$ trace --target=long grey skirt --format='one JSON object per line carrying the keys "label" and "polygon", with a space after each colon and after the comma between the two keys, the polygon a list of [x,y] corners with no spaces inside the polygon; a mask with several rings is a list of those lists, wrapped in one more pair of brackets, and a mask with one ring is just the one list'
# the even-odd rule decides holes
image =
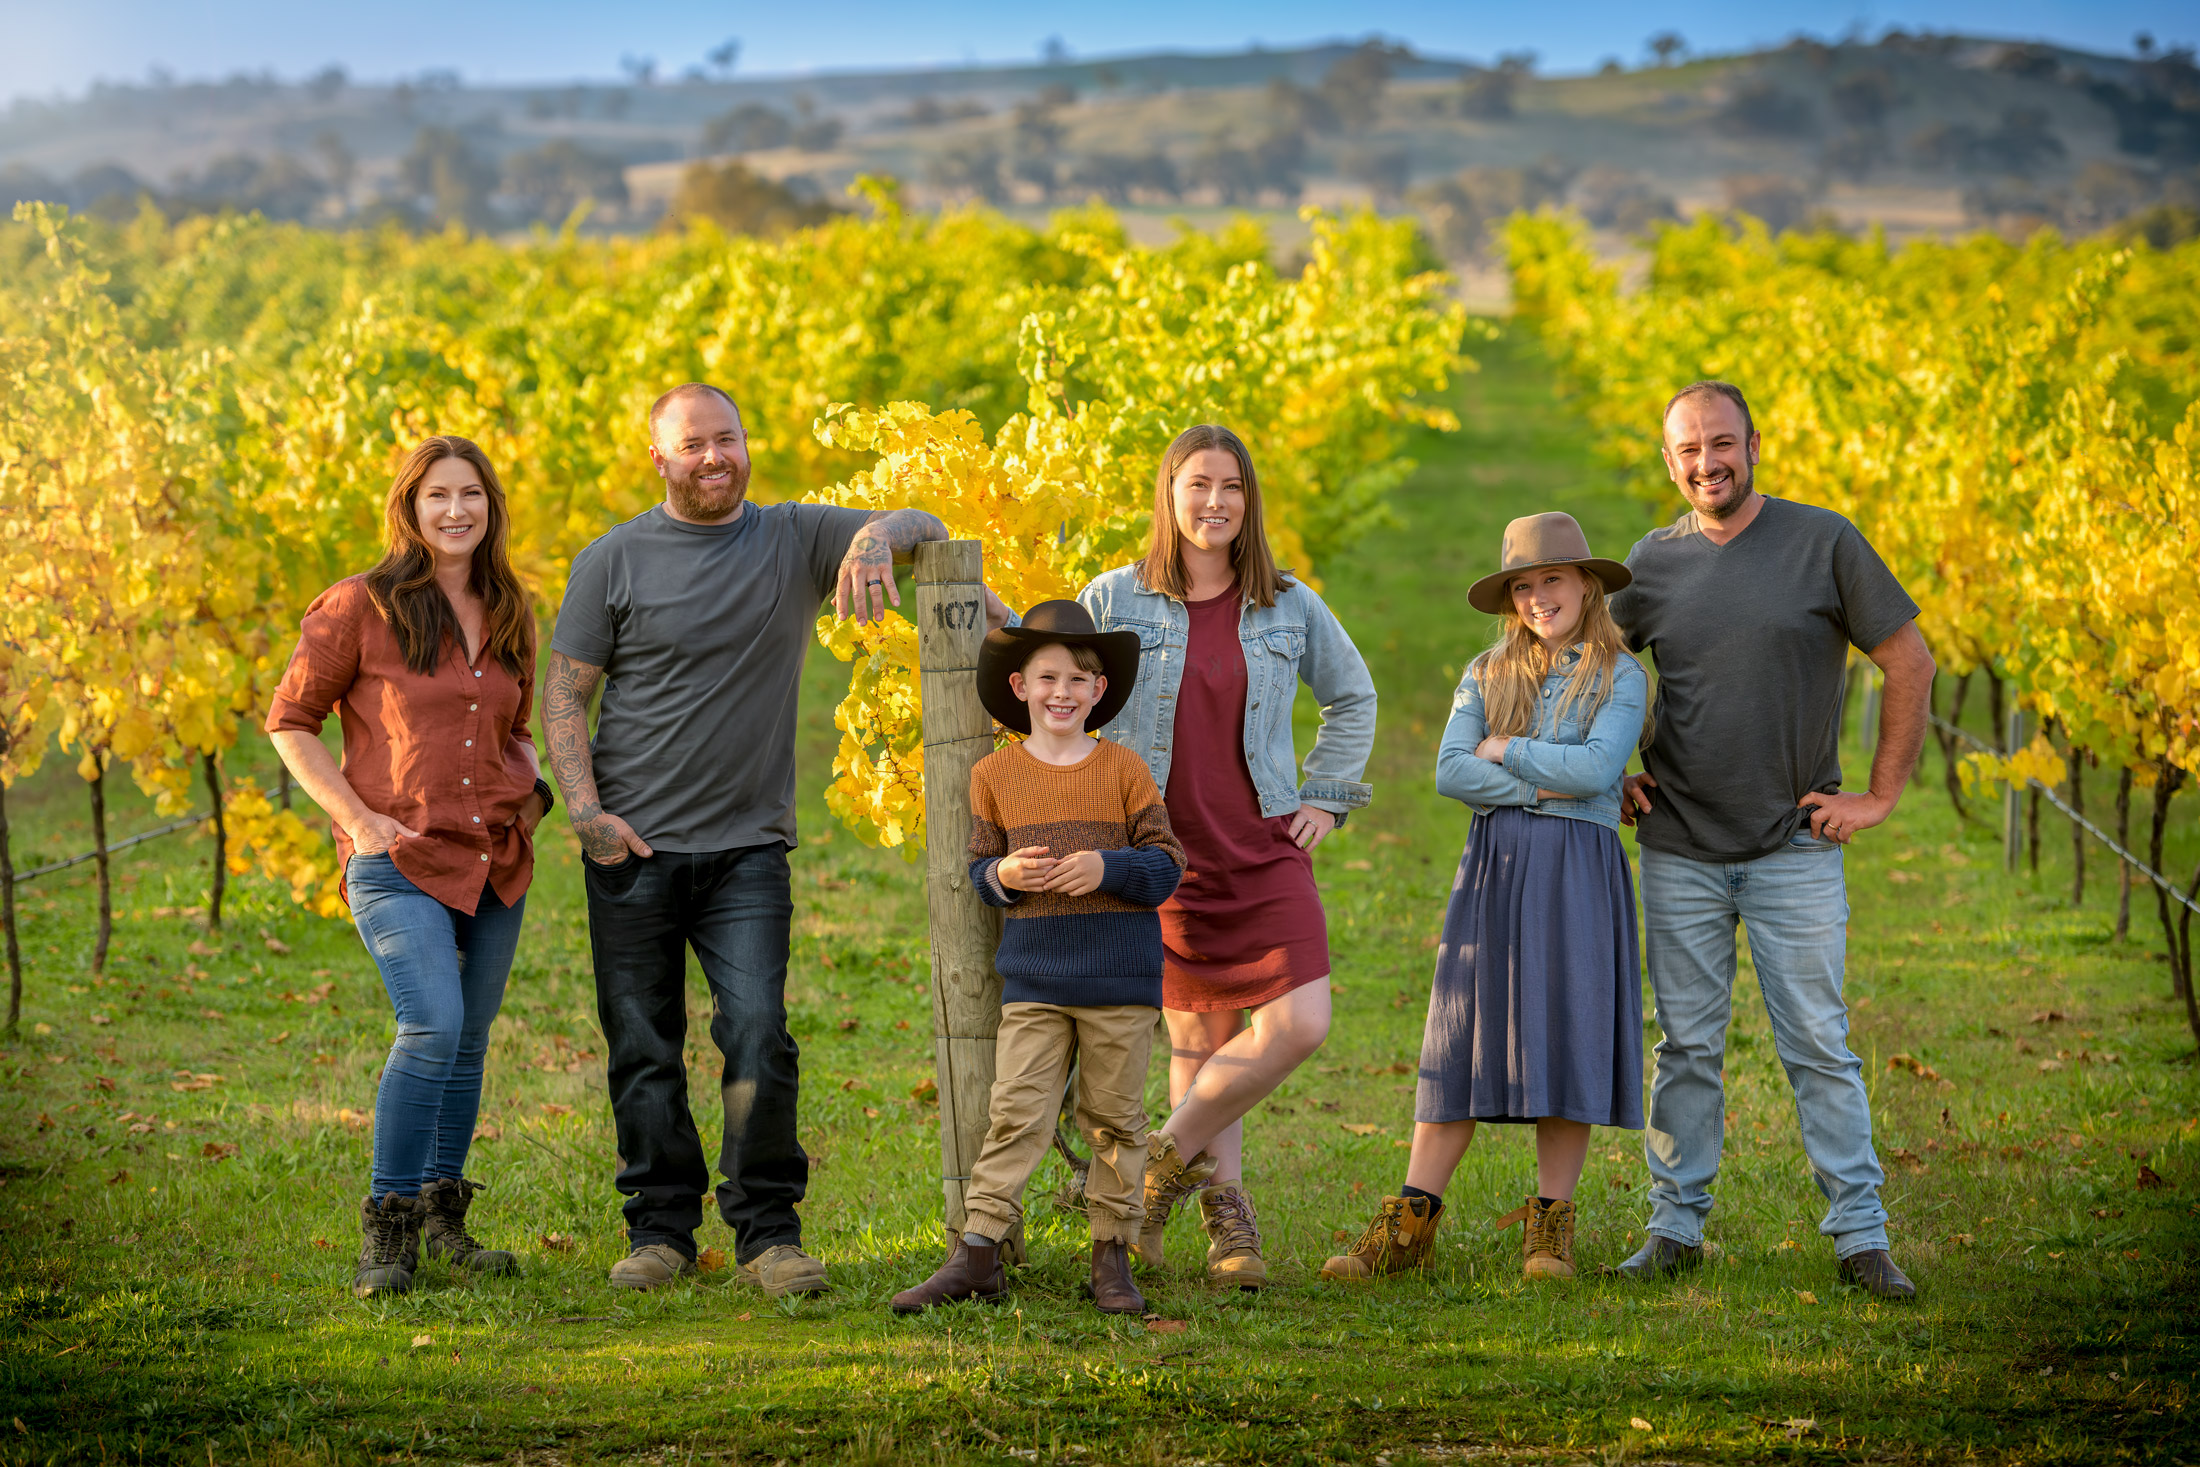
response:
{"label": "long grey skirt", "polygon": [[1438,953],[1419,1066],[1415,1120],[1433,1123],[1467,1120],[1519,1123],[1547,1117],[1628,1129],[1642,1129],[1642,1026],[1636,913],[1629,864],[1616,832],[1596,823],[1502,807],[1475,818],[1455,878]]}

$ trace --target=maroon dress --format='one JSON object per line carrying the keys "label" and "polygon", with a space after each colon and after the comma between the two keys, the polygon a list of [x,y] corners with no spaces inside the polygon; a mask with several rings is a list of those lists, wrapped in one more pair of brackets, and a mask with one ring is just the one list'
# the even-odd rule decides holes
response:
{"label": "maroon dress", "polygon": [[1240,599],[1234,590],[1206,601],[1185,601],[1189,617],[1188,645],[1174,715],[1174,748],[1165,800],[1171,825],[1187,856],[1187,868],[1174,896],[1160,908],[1165,947],[1164,1005],[1178,1011],[1232,1011],[1261,1006],[1302,984],[1326,978],[1330,970],[1325,919],[1313,875],[1311,853],[1298,848],[1289,835],[1291,816],[1264,817],[1242,747],[1248,676],[1239,634]]}

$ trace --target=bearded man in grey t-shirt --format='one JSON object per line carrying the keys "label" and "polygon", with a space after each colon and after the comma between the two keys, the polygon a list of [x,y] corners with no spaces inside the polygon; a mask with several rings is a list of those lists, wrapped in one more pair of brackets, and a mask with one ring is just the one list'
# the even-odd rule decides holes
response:
{"label": "bearded man in grey t-shirt", "polygon": [[[1652,1208],[1645,1247],[1619,1267],[1629,1277],[1661,1277],[1698,1264],[1724,1132],[1723,1055],[1736,973],[1736,925],[1745,924],[1777,1051],[1794,1092],[1806,1155],[1829,1206],[1819,1230],[1833,1240],[1839,1276],[1882,1298],[1913,1298],[1916,1288],[1890,1258],[1863,1066],[1847,1045],[1848,1011],[1843,995],[1847,909],[1841,847],[1891,814],[1921,750],[1935,665],[1914,622],[1919,610],[1856,527],[1837,513],[1760,494],[1753,481],[1761,443],[1740,390],[1709,380],[1682,389],[1665,408],[1663,460],[1692,510],[1639,542],[1626,560],[1634,579],[1610,604],[1632,650],[1652,653],[1658,674],[1653,737],[1623,795],[1623,818],[1638,825],[1647,958],[1661,1032],[1646,1133]],[[1879,734],[1868,791],[1844,794],[1837,746],[1849,648],[1865,653],[1886,677]]]}
{"label": "bearded man in grey t-shirt", "polygon": [[[822,601],[869,621],[899,602],[891,567],[948,531],[932,514],[746,500],[751,460],[736,403],[719,388],[693,382],[667,392],[650,410],[650,458],[666,485],[663,503],[608,531],[576,556],[556,625],[543,701],[547,746],[584,853],[592,950],[631,1252],[610,1270],[613,1284],[646,1289],[693,1270],[708,1169],[686,1096],[686,955],[692,946],[712,994],[711,1036],[723,1055],[719,1213],[734,1230],[741,1277],[775,1295],[823,1290],[825,1266],[804,1251],[796,1205],[805,1194],[810,1163],[795,1137],[800,1053],[787,1027],[784,1000],[792,911],[788,854],[796,843],[794,738],[800,671]],[[989,630],[1004,624],[1008,609],[986,592]],[[586,708],[599,683],[604,693],[592,742]]]}

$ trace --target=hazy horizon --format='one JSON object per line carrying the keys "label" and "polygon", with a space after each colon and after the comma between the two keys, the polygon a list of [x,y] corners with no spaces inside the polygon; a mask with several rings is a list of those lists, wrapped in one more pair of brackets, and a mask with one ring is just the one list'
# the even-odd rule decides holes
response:
{"label": "hazy horizon", "polygon": [[2200,38],[2200,11],[2155,0],[2082,5],[2069,0],[1923,0],[1855,9],[1791,0],[1746,4],[1731,0],[1659,9],[1594,0],[1558,12],[1524,13],[1517,7],[1460,5],[1443,9],[1385,0],[1341,8],[1290,0],[1256,6],[1231,0],[1192,13],[1142,0],[1102,8],[1010,6],[1005,0],[971,0],[922,12],[869,0],[849,0],[825,29],[787,12],[669,0],[613,13],[569,0],[478,0],[461,8],[398,0],[366,12],[306,13],[272,0],[214,0],[187,9],[134,0],[92,0],[66,8],[0,0],[0,26],[12,39],[0,62],[0,100],[79,96],[96,82],[142,84],[163,73],[182,83],[269,72],[293,81],[335,64],[364,84],[393,82],[436,70],[456,71],[468,85],[504,86],[621,80],[624,61],[653,61],[658,82],[676,81],[729,38],[741,41],[734,79],[858,71],[1030,64],[1056,39],[1072,60],[1160,51],[1231,52],[1256,44],[1280,50],[1378,33],[1428,54],[1487,61],[1504,52],[1534,51],[1547,72],[1586,71],[1611,58],[1636,66],[1652,33],[1675,30],[1698,52],[1732,52],[1777,43],[1799,32],[1829,38],[1897,27],[2042,41],[2109,54],[2128,54],[2135,33],[2146,30],[2165,48]]}

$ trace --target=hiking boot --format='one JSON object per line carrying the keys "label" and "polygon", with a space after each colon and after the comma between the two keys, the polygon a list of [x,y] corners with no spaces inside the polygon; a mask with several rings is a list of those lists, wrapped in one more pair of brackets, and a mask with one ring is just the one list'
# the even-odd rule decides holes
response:
{"label": "hiking boot", "polygon": [[987,1303],[997,1303],[1009,1296],[999,1246],[975,1246],[958,1237],[941,1267],[926,1281],[891,1298],[890,1309],[896,1314],[915,1314],[940,1304],[972,1299]]}
{"label": "hiking boot", "polygon": [[1336,1281],[1357,1281],[1398,1274],[1425,1266],[1431,1254],[1441,1212],[1428,1197],[1384,1197],[1379,1212],[1347,1254],[1329,1257],[1319,1272],[1322,1279]]}
{"label": "hiking boot", "polygon": [[1575,1276],[1573,1261],[1574,1205],[1570,1200],[1547,1200],[1532,1195],[1525,1198],[1523,1206],[1497,1220],[1495,1227],[1500,1230],[1518,1223],[1525,1223],[1523,1246],[1525,1276],[1529,1278],[1571,1278]]}
{"label": "hiking boot", "polygon": [[1202,1189],[1198,1194],[1202,1222],[1210,1240],[1207,1269],[1210,1281],[1250,1290],[1265,1286],[1268,1276],[1252,1201],[1241,1185],[1234,1183]]}
{"label": "hiking boot", "polygon": [[1838,1276],[1843,1282],[1852,1284],[1879,1298],[1900,1301],[1914,1300],[1917,1292],[1916,1285],[1899,1269],[1886,1249],[1870,1249],[1839,1259],[1837,1268]]}
{"label": "hiking boot", "polygon": [[1613,1270],[1621,1275],[1641,1280],[1661,1279],[1699,1266],[1705,1257],[1702,1245],[1686,1245],[1660,1234],[1650,1233],[1643,1247]]}
{"label": "hiking boot", "polygon": [[635,1245],[627,1257],[614,1264],[609,1273],[610,1283],[617,1287],[639,1290],[653,1289],[696,1270],[696,1262],[672,1244],[658,1242]]}
{"label": "hiking boot", "polygon": [[356,1297],[409,1293],[417,1267],[423,1210],[418,1199],[388,1194],[377,1204],[371,1196],[363,1201],[361,1211],[363,1239],[352,1288]]}
{"label": "hiking boot", "polygon": [[502,1275],[518,1273],[517,1259],[511,1252],[486,1248],[467,1231],[466,1218],[473,1194],[485,1189],[485,1184],[457,1178],[437,1178],[424,1184],[419,1199],[426,1212],[423,1229],[426,1256],[447,1258],[452,1265],[477,1275]]}
{"label": "hiking boot", "polygon": [[1146,1302],[1133,1281],[1128,1246],[1120,1240],[1095,1240],[1092,1244],[1088,1290],[1100,1313],[1143,1315],[1147,1310]]}
{"label": "hiking boot", "polygon": [[1218,1160],[1204,1151],[1189,1161],[1182,1158],[1173,1137],[1164,1132],[1154,1132],[1150,1142],[1143,1189],[1143,1217],[1140,1232],[1130,1249],[1142,1266],[1157,1269],[1163,1265],[1163,1235],[1172,1208],[1187,1194],[1211,1178]]}
{"label": "hiking boot", "polygon": [[740,1265],[738,1272],[742,1280],[775,1297],[791,1294],[813,1294],[827,1291],[829,1287],[825,1265],[796,1246],[783,1244],[768,1248],[748,1262]]}

